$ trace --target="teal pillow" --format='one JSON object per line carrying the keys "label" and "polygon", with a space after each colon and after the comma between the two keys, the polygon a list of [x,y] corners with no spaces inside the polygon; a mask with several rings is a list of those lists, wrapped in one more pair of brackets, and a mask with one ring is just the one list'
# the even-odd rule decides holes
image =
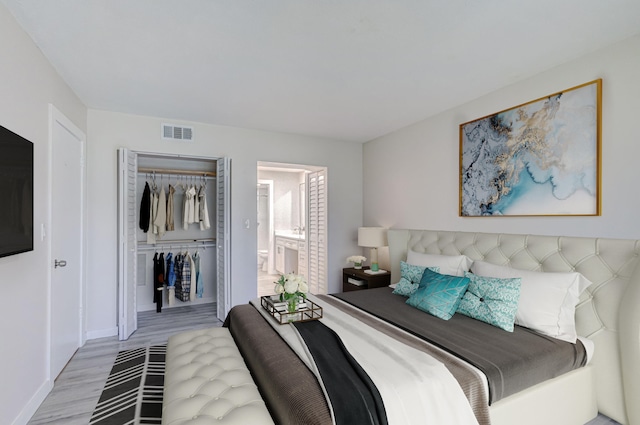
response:
{"label": "teal pillow", "polygon": [[395,294],[407,297],[411,296],[418,288],[418,283],[412,283],[408,280],[406,278],[402,277],[393,290],[393,294]]}
{"label": "teal pillow", "polygon": [[514,323],[520,296],[521,278],[498,278],[479,276],[468,272],[464,275],[470,279],[470,284],[459,305],[457,312],[492,325],[510,332],[514,331]]}
{"label": "teal pillow", "polygon": [[470,278],[456,276],[444,275],[425,269],[418,288],[414,294],[410,296],[406,302],[407,304],[440,318],[446,320],[450,319],[455,313],[462,298],[470,282]]}
{"label": "teal pillow", "polygon": [[[407,297],[413,294],[417,289],[423,274],[426,267],[411,265],[403,261],[401,261],[400,271],[401,269],[401,278],[394,289],[393,293]],[[439,273],[439,267],[429,267],[429,269]]]}
{"label": "teal pillow", "polygon": [[[412,283],[417,284],[421,281],[424,271],[428,267],[424,266],[411,265],[401,260],[400,266],[401,276]],[[431,270],[439,273],[439,267],[429,267]]]}

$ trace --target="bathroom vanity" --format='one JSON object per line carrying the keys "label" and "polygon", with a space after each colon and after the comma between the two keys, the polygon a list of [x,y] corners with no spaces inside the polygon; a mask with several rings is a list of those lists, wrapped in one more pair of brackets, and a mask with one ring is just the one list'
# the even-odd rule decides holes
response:
{"label": "bathroom vanity", "polygon": [[275,267],[277,272],[282,274],[294,272],[300,274],[306,275],[306,260],[306,242],[304,234],[298,234],[294,232],[284,232],[276,231],[275,244]]}

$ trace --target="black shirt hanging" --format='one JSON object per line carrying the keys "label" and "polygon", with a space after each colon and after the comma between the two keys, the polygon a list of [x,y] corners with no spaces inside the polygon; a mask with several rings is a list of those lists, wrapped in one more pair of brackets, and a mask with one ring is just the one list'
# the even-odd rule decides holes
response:
{"label": "black shirt hanging", "polygon": [[140,215],[139,226],[145,233],[149,230],[150,224],[151,195],[150,188],[148,182],[146,182],[140,206]]}

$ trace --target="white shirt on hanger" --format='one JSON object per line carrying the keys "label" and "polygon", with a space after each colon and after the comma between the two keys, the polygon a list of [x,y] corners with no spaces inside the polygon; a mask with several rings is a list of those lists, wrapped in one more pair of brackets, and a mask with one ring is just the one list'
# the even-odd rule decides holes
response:
{"label": "white shirt on hanger", "polygon": [[202,185],[199,190],[200,206],[200,221],[199,219],[200,226],[200,230],[206,230],[211,227],[207,205],[206,196],[206,186]]}
{"label": "white shirt on hanger", "polygon": [[196,194],[194,186],[188,188],[185,192],[184,200],[183,217],[183,226],[184,230],[188,229],[189,224],[193,223],[194,215],[193,206],[194,206],[193,202],[193,198]]}
{"label": "white shirt on hanger", "polygon": [[166,202],[166,193],[163,185],[158,196],[156,215],[153,224],[157,229],[157,233],[160,238],[165,234],[166,230],[166,221],[167,217]]}
{"label": "white shirt on hanger", "polygon": [[198,188],[197,190],[195,186],[192,186],[193,192],[194,190],[193,199],[194,205],[193,210],[194,214],[192,223],[198,223],[200,220],[199,214],[200,212],[200,200],[198,194]]}
{"label": "white shirt on hanger", "polygon": [[147,236],[147,243],[150,244],[155,244],[156,242],[155,227],[153,224],[154,216],[154,203],[155,205],[154,197],[156,196],[154,191],[151,195],[150,210],[150,224],[149,229],[146,234]]}

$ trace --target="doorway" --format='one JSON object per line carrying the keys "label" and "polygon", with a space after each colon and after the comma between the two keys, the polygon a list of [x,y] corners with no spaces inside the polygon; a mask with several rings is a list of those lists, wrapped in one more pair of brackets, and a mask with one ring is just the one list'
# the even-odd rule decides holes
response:
{"label": "doorway", "polygon": [[305,276],[313,293],[327,293],[326,270],[327,222],[326,205],[327,193],[326,179],[327,169],[323,167],[284,163],[258,162],[257,207],[257,290],[258,296],[273,294],[274,283],[283,274],[294,272]]}
{"label": "doorway", "polygon": [[84,341],[83,310],[84,310],[83,259],[85,181],[83,163],[85,144],[85,134],[52,105],[50,105],[51,171],[51,240],[50,317],[50,380],[54,380]]}
{"label": "doorway", "polygon": [[[118,169],[118,331],[120,340],[126,340],[138,327],[137,312],[154,309],[159,313],[166,309],[208,303],[222,321],[230,309],[229,230],[229,185],[230,159],[189,156],[149,152],[138,152],[122,148],[117,151],[119,156]],[[165,218],[161,223],[157,218],[157,212],[149,211],[155,205]],[[143,197],[150,196],[153,191],[153,202],[145,202],[145,209],[141,208]],[[170,223],[164,220],[171,215]]]}

